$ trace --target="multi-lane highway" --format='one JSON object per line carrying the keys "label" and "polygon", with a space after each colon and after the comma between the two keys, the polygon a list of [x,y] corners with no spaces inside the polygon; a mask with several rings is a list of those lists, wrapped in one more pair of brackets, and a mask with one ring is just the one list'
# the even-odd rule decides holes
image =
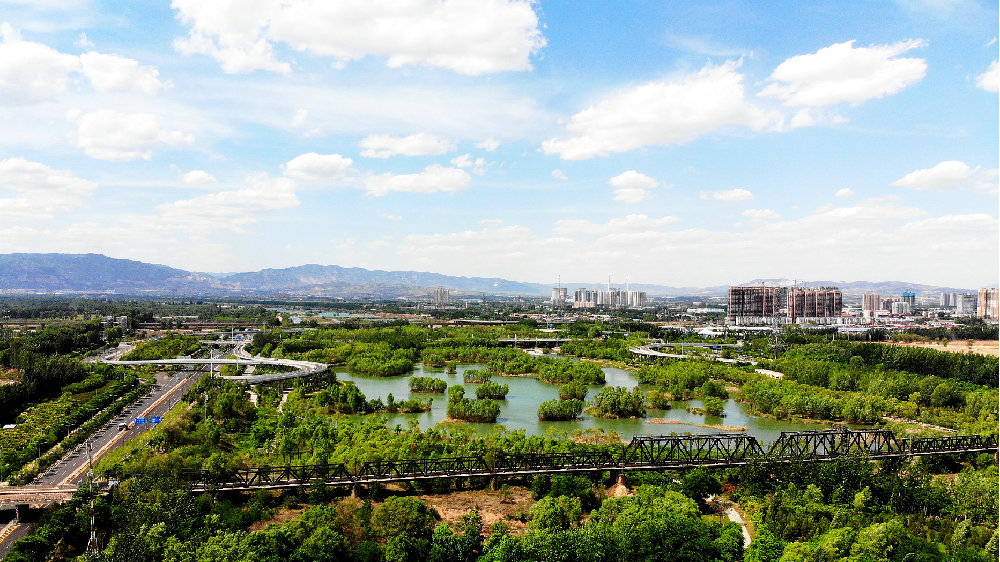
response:
{"label": "multi-lane highway", "polygon": [[[134,418],[163,417],[180,399],[184,394],[204,373],[191,371],[156,374],[156,383],[152,391],[134,403],[96,432],[89,440],[94,461],[112,450],[153,427],[149,424],[134,424]],[[13,490],[0,487],[0,504],[44,504],[67,499],[77,487],[87,479],[90,456],[87,451],[87,443],[82,443],[33,480],[30,485]],[[12,521],[8,523],[0,522],[0,558],[5,557],[14,541],[28,534],[30,526]],[[124,430],[119,430],[120,423],[126,423],[128,428]]]}

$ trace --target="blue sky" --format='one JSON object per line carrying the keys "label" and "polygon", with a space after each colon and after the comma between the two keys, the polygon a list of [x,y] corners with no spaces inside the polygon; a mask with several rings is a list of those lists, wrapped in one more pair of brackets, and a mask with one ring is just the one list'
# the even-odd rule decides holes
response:
{"label": "blue sky", "polygon": [[121,3],[80,0],[0,2],[0,252],[95,252],[200,271],[244,271],[313,263],[500,277],[525,281],[626,279],[668,285],[715,285],[766,277],[845,280],[900,280],[968,287],[998,282],[998,14],[995,2],[936,0],[881,2],[610,2],[226,0]]}

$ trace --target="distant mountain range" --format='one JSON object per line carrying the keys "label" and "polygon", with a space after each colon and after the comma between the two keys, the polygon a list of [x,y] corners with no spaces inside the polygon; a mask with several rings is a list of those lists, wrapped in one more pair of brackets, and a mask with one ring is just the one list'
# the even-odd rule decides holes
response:
{"label": "distant mountain range", "polygon": [[[372,270],[313,264],[280,269],[266,269],[255,272],[215,274],[194,272],[131,260],[110,258],[99,254],[16,254],[0,254],[0,292],[147,295],[176,296],[228,296],[355,297],[382,298],[427,296],[435,287],[445,287],[458,294],[550,296],[552,284],[526,283],[497,278],[463,277],[424,272]],[[848,297],[868,292],[893,295],[909,290],[919,294],[972,290],[895,281],[879,282],[799,281],[799,286],[839,286]],[[705,297],[726,295],[728,286],[698,287],[677,287],[633,283],[631,289],[645,291],[651,296],[682,296]],[[755,279],[742,285],[792,285],[793,281],[784,279]],[[571,292],[579,287],[600,288],[606,286],[601,283],[563,283]]]}

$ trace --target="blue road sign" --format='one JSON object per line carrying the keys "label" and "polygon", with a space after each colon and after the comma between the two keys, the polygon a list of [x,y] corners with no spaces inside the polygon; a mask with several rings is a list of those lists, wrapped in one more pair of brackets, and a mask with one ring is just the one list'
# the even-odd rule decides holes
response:
{"label": "blue road sign", "polygon": [[158,424],[162,422],[162,418],[158,416],[154,416],[149,418],[149,423],[154,424]]}
{"label": "blue road sign", "polygon": [[146,418],[142,417],[138,417],[134,419],[134,423],[137,425],[142,425],[146,424]]}

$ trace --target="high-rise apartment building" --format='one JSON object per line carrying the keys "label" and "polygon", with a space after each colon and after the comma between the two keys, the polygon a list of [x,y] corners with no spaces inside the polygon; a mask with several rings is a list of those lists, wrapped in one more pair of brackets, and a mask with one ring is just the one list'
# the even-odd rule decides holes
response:
{"label": "high-rise apartment building", "polygon": [[770,323],[781,310],[781,302],[782,288],[778,287],[758,286],[734,286],[729,288],[729,301],[727,319],[729,323],[738,325],[751,324]]}
{"label": "high-rise apartment building", "polygon": [[448,288],[439,287],[434,290],[433,299],[434,297],[434,305],[439,307],[448,305],[451,303],[450,292]]}
{"label": "high-rise apartment building", "polygon": [[901,295],[902,302],[909,304],[912,311],[916,306],[916,296],[914,292],[903,292]]}
{"label": "high-rise apartment building", "polygon": [[647,295],[645,291],[622,290],[617,288],[610,288],[606,290],[589,290],[585,288],[579,288],[574,293],[574,308],[593,308],[597,307],[608,308],[637,308],[645,306],[647,301]]}
{"label": "high-rise apartment building", "polygon": [[862,313],[864,317],[869,318],[874,317],[876,312],[882,309],[882,301],[879,293],[864,293],[862,303]]}
{"label": "high-rise apartment building", "polygon": [[983,319],[988,320],[996,320],[1000,319],[1000,306],[998,306],[998,288],[983,288],[979,290],[978,299],[978,316]]}
{"label": "high-rise apartment building", "polygon": [[977,295],[972,293],[962,293],[957,295],[955,306],[956,308],[955,313],[961,315],[973,315],[977,313]]}
{"label": "high-rise apartment building", "polygon": [[788,293],[787,316],[793,322],[802,321],[826,323],[840,318],[843,310],[842,293],[837,287],[823,287],[815,289],[805,289],[793,288]]}
{"label": "high-rise apartment building", "polygon": [[568,297],[568,289],[564,287],[558,287],[552,289],[551,298],[551,302],[552,306],[557,307],[561,307],[565,305]]}

